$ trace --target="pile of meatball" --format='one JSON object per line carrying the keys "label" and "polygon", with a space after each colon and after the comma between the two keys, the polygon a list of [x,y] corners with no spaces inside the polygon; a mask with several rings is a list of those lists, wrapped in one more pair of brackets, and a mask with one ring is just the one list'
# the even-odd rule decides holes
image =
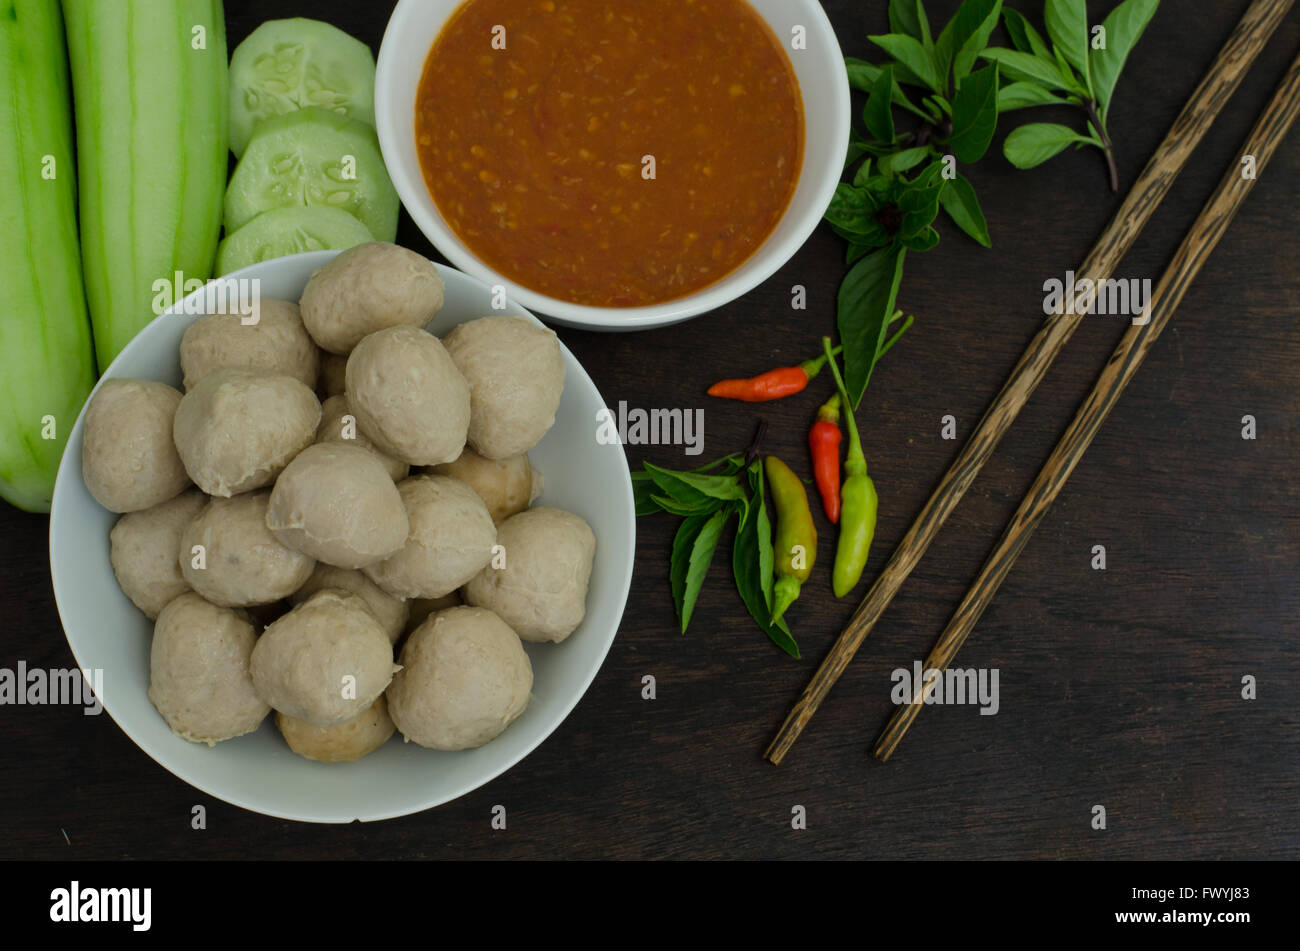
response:
{"label": "pile of meatball", "polygon": [[291,750],[324,763],[354,761],[379,748],[398,730],[406,740],[434,750],[465,750],[487,744],[520,716],[530,699],[534,673],[522,641],[561,643],[582,623],[596,541],[589,525],[575,514],[553,507],[531,507],[543,486],[527,455],[553,425],[564,382],[564,359],[555,333],[521,317],[488,316],[462,323],[440,339],[424,329],[442,307],[444,283],[428,259],[392,244],[371,243],[344,251],[311,276],[299,303],[262,299],[256,311],[203,315],[186,330],[179,349],[184,393],[156,380],[105,380],[86,410],[82,462],[85,485],[101,506],[122,516],[110,532],[110,560],[120,587],[154,624],[149,698],[175,734],[208,745],[255,731],[270,711]]}

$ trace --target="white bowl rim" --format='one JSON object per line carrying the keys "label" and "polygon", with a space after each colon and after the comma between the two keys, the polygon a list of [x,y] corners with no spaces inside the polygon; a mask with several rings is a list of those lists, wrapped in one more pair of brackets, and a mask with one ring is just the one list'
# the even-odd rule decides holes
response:
{"label": "white bowl rim", "polygon": [[[623,577],[613,579],[621,588],[617,617],[602,649],[582,677],[582,685],[551,725],[532,743],[490,773],[466,783],[452,793],[433,797],[416,807],[348,817],[299,814],[278,810],[246,797],[212,789],[209,783],[192,775],[189,770],[170,763],[166,751],[138,735],[113,713],[111,692],[100,698],[103,708],[127,737],[156,763],[195,789],[248,811],[286,820],[327,824],[381,821],[420,813],[455,800],[487,784],[513,768],[546,741],[559,728],[585,696],[608,655],[622,623],[631,584],[635,559],[636,519],[630,468],[624,488],[623,508],[629,515],[625,528],[631,553]],[[65,451],[57,472],[51,507],[49,536],[51,583],[60,620],[69,648],[81,669],[85,669],[63,619],[63,605],[72,595],[61,582],[54,556],[55,516],[59,484],[66,478],[81,479],[80,458],[70,461],[74,453]],[[211,282],[180,299],[144,326],[103,372],[83,404],[67,443],[80,442],[86,408],[105,381],[114,378],[114,372],[126,352],[144,338],[155,324],[182,311],[188,301],[205,293]],[[300,259],[321,266],[341,251],[328,250],[303,252],[274,260]],[[576,368],[593,391],[600,394],[589,374],[563,342],[559,342],[568,365]],[[234,271],[212,280],[239,279],[273,262],[267,261]],[[476,277],[432,261],[442,277],[451,272],[477,282]],[[541,326],[545,325],[523,305],[513,301],[526,318]]]}
{"label": "white bowl rim", "polygon": [[[801,177],[810,173],[821,176],[811,204],[765,266],[752,269],[743,268],[772,240],[772,234],[737,268],[708,286],[682,297],[652,305],[622,308],[607,308],[577,304],[547,295],[515,283],[473,256],[436,213],[432,214],[419,202],[406,200],[403,181],[393,181],[403,206],[426,239],[456,267],[490,285],[503,284],[511,298],[561,324],[589,330],[634,331],[679,323],[731,303],[771,277],[795,255],[816,229],[841,179],[850,136],[850,92],[847,70],[838,70],[831,101],[816,108],[831,110],[835,120],[835,137],[822,168],[809,170],[808,142],[804,143]],[[402,33],[406,21],[423,0],[399,0],[387,24],[378,55],[375,88],[375,109],[377,134],[385,164],[395,168],[401,138],[388,119],[394,95],[395,54],[389,37]],[[841,50],[833,26],[819,0],[796,0],[807,12],[810,32],[815,27],[836,52]],[[811,105],[804,98],[804,115]]]}

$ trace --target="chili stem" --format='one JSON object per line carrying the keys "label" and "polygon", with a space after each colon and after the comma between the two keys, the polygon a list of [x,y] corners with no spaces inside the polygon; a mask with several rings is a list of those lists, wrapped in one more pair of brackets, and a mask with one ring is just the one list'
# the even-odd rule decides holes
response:
{"label": "chili stem", "polygon": [[825,352],[845,409],[846,422],[850,437],[849,455],[862,455],[861,445],[855,419],[855,415],[852,403],[848,396],[846,387],[835,360],[831,356],[831,338],[823,337],[823,348]]}
{"label": "chili stem", "polygon": [[[804,371],[806,377],[810,380],[818,374],[826,362],[828,356],[824,355],[803,362],[799,364],[800,368]],[[842,350],[842,346],[838,346],[831,352],[838,355]]]}
{"label": "chili stem", "polygon": [[[881,350],[877,360],[883,357],[898,341],[914,322],[914,316],[908,315],[903,326],[889,338]],[[898,315],[891,319],[891,323],[898,319]],[[902,312],[897,312],[900,317]]]}

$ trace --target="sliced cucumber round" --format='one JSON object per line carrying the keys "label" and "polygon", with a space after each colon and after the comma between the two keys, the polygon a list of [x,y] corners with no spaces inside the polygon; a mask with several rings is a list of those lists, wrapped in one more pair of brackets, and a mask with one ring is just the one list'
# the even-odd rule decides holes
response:
{"label": "sliced cucumber round", "polygon": [[260,122],[229,182],[225,198],[225,228],[232,235],[258,215],[275,208],[324,205],[352,213],[377,241],[394,241],[400,202],[386,171],[374,130],[364,123],[318,107],[309,107]]}
{"label": "sliced cucumber round", "polygon": [[234,51],[230,64],[230,147],[237,157],[242,155],[257,122],[313,105],[374,125],[375,59],[368,46],[330,24],[306,18],[268,20],[251,33]]}
{"label": "sliced cucumber round", "polygon": [[363,224],[349,213],[329,206],[314,206],[277,208],[260,214],[221,242],[217,254],[216,274],[220,276],[250,265],[286,255],[315,250],[343,250],[374,240]]}

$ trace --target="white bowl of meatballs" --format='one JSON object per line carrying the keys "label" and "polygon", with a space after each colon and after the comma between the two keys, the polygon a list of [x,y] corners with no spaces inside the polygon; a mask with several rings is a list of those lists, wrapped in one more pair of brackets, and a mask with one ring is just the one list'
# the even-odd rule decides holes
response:
{"label": "white bowl of meatballs", "polygon": [[103,707],[136,744],[171,772],[207,794],[266,815],[311,822],[371,821],[418,812],[462,796],[510,768],[545,740],[582,698],[613,642],[630,587],[635,541],[634,501],[623,447],[597,441],[600,392],[553,331],[476,279],[393,245],[374,242],[345,251],[298,254],[237,271],[182,300],[147,326],[110,366],[74,424],[55,487],[50,528],[52,586],[70,646],[83,671],[102,671]]}

